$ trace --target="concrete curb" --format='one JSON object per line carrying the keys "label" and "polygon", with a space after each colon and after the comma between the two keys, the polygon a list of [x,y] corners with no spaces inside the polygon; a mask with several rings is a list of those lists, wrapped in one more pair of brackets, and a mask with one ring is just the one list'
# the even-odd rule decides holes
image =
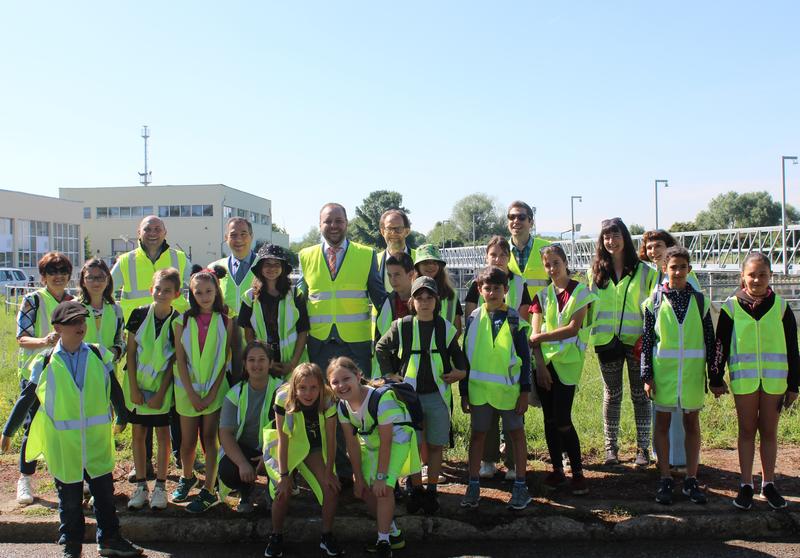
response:
{"label": "concrete curb", "polygon": [[[509,517],[509,522],[484,529],[467,522],[441,517],[405,516],[396,519],[410,541],[431,540],[445,541],[485,540],[599,540],[663,539],[679,537],[691,539],[720,540],[735,538],[776,538],[800,535],[800,512],[751,511],[739,514],[709,514],[681,516],[665,514],[644,514],[617,521],[590,520],[581,521],[561,515]],[[176,521],[167,521],[170,517],[121,515],[120,520],[124,536],[137,543],[168,542],[219,543],[250,540],[265,541],[270,531],[270,521],[267,517],[251,518],[212,518],[194,517]],[[58,517],[16,517],[3,514],[0,518],[0,540],[7,542],[52,542],[58,539]],[[363,541],[374,529],[374,522],[362,516],[337,516],[335,532],[341,541]],[[287,538],[298,541],[317,540],[320,530],[319,517],[305,519],[289,518],[286,525]],[[87,517],[87,541],[94,540],[96,526],[93,517]]]}

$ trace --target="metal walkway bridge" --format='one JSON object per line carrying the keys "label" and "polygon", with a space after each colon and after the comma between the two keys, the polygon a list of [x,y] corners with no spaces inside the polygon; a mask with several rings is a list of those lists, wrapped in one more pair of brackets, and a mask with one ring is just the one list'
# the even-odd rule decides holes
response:
{"label": "metal walkway bridge", "polygon": [[[737,272],[740,268],[741,263],[749,252],[758,251],[770,257],[774,273],[783,273],[784,254],[781,226],[769,227],[680,232],[672,233],[676,240],[692,254],[692,264],[695,272],[726,273]],[[486,245],[471,247],[446,248],[441,251],[449,269],[469,272],[485,266]],[[596,239],[580,239],[575,241],[575,254],[569,240],[560,242],[568,256],[572,268],[576,270],[587,270],[590,266],[595,253]],[[790,276],[800,274],[800,225],[787,226],[786,257]],[[641,234],[633,237],[637,250],[641,242]]]}

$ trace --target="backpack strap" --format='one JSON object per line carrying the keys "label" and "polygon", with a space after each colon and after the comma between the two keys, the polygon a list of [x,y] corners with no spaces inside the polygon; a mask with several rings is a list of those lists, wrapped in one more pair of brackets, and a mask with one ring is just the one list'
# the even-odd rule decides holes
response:
{"label": "backpack strap", "polygon": [[51,359],[54,349],[51,347],[44,352],[43,362],[42,367],[43,369],[47,367]]}

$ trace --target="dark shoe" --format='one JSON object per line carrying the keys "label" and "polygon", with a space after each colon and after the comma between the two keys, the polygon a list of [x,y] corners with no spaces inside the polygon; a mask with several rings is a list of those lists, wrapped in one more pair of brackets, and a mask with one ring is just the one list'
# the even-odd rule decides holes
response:
{"label": "dark shoe", "polygon": [[437,493],[429,490],[425,490],[423,496],[422,507],[425,515],[431,515],[437,512],[440,508]]}
{"label": "dark shoe", "polygon": [[619,463],[618,451],[614,449],[606,450],[606,456],[604,462],[604,466],[609,466],[618,465]]}
{"label": "dark shoe", "polygon": [[268,545],[264,552],[264,556],[268,558],[278,558],[283,556],[283,536],[278,534],[272,533],[269,538]]}
{"label": "dark shoe", "polygon": [[648,467],[650,463],[650,458],[648,449],[639,448],[637,451],[636,457],[634,461],[635,466],[640,468],[644,468]]}
{"label": "dark shoe", "polygon": [[[399,533],[395,536],[390,534],[390,550],[399,550],[405,548],[406,544],[402,530],[397,532]],[[376,541],[367,545],[366,550],[369,553],[377,553],[380,555],[378,548],[379,543]]]}
{"label": "dark shoe", "polygon": [[567,484],[568,480],[564,474],[563,470],[554,470],[545,477],[544,482],[545,487],[551,490],[554,490],[566,484]]}
{"label": "dark shoe", "polygon": [[373,546],[374,550],[368,550],[368,552],[374,552],[378,558],[392,558],[392,551],[391,544],[384,540],[376,542]]}
{"label": "dark shoe", "polygon": [[172,502],[177,503],[186,502],[189,498],[189,494],[192,488],[194,488],[198,483],[198,479],[194,476],[188,479],[182,476],[178,480],[178,485],[172,493],[171,496]]}
{"label": "dark shoe", "polygon": [[219,497],[216,492],[212,493],[207,490],[204,487],[193,499],[186,508],[187,512],[195,514],[203,513],[212,507],[220,503]]}
{"label": "dark shoe", "polygon": [[406,509],[409,514],[414,514],[418,511],[423,508],[424,504],[425,490],[421,487],[413,487],[411,492],[406,499]]}
{"label": "dark shoe", "polygon": [[82,543],[69,542],[64,544],[64,547],[62,553],[62,558],[81,558],[82,550]]}
{"label": "dark shoe", "polygon": [[134,557],[143,554],[143,549],[134,545],[124,538],[118,535],[98,543],[98,552],[100,556]]}
{"label": "dark shoe", "polygon": [[768,500],[767,501],[771,508],[776,510],[786,508],[788,505],[785,499],[778,492],[773,483],[762,484],[761,498]]}
{"label": "dark shoe", "polygon": [[699,484],[696,478],[686,478],[683,484],[682,493],[686,496],[688,496],[691,501],[696,504],[707,504],[707,498],[704,492],[700,488]]}
{"label": "dark shoe", "polygon": [[323,556],[337,557],[345,555],[345,553],[336,540],[332,533],[328,533],[321,536],[320,546]]}
{"label": "dark shoe", "polygon": [[749,510],[752,506],[754,491],[753,487],[748,485],[742,485],[739,489],[738,495],[733,501],[733,505],[739,509],[744,510]]}
{"label": "dark shoe", "polygon": [[582,473],[577,473],[572,475],[572,478],[570,482],[570,488],[573,495],[584,495],[588,494],[589,490],[587,481],[585,477]]}
{"label": "dark shoe", "polygon": [[662,478],[659,482],[659,486],[655,498],[656,502],[665,505],[671,505],[673,498],[673,480],[670,478]]}

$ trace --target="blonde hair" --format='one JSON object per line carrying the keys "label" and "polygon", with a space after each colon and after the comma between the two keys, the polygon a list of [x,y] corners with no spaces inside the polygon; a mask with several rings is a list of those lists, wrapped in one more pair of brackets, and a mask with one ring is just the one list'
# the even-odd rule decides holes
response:
{"label": "blonde hair", "polygon": [[287,394],[285,406],[286,413],[294,413],[300,411],[297,399],[297,387],[300,382],[307,378],[312,378],[318,380],[320,387],[320,393],[318,401],[318,412],[322,412],[326,408],[330,406],[334,401],[334,396],[326,378],[319,366],[313,363],[300,363],[292,372],[287,384],[280,389],[285,389]]}

